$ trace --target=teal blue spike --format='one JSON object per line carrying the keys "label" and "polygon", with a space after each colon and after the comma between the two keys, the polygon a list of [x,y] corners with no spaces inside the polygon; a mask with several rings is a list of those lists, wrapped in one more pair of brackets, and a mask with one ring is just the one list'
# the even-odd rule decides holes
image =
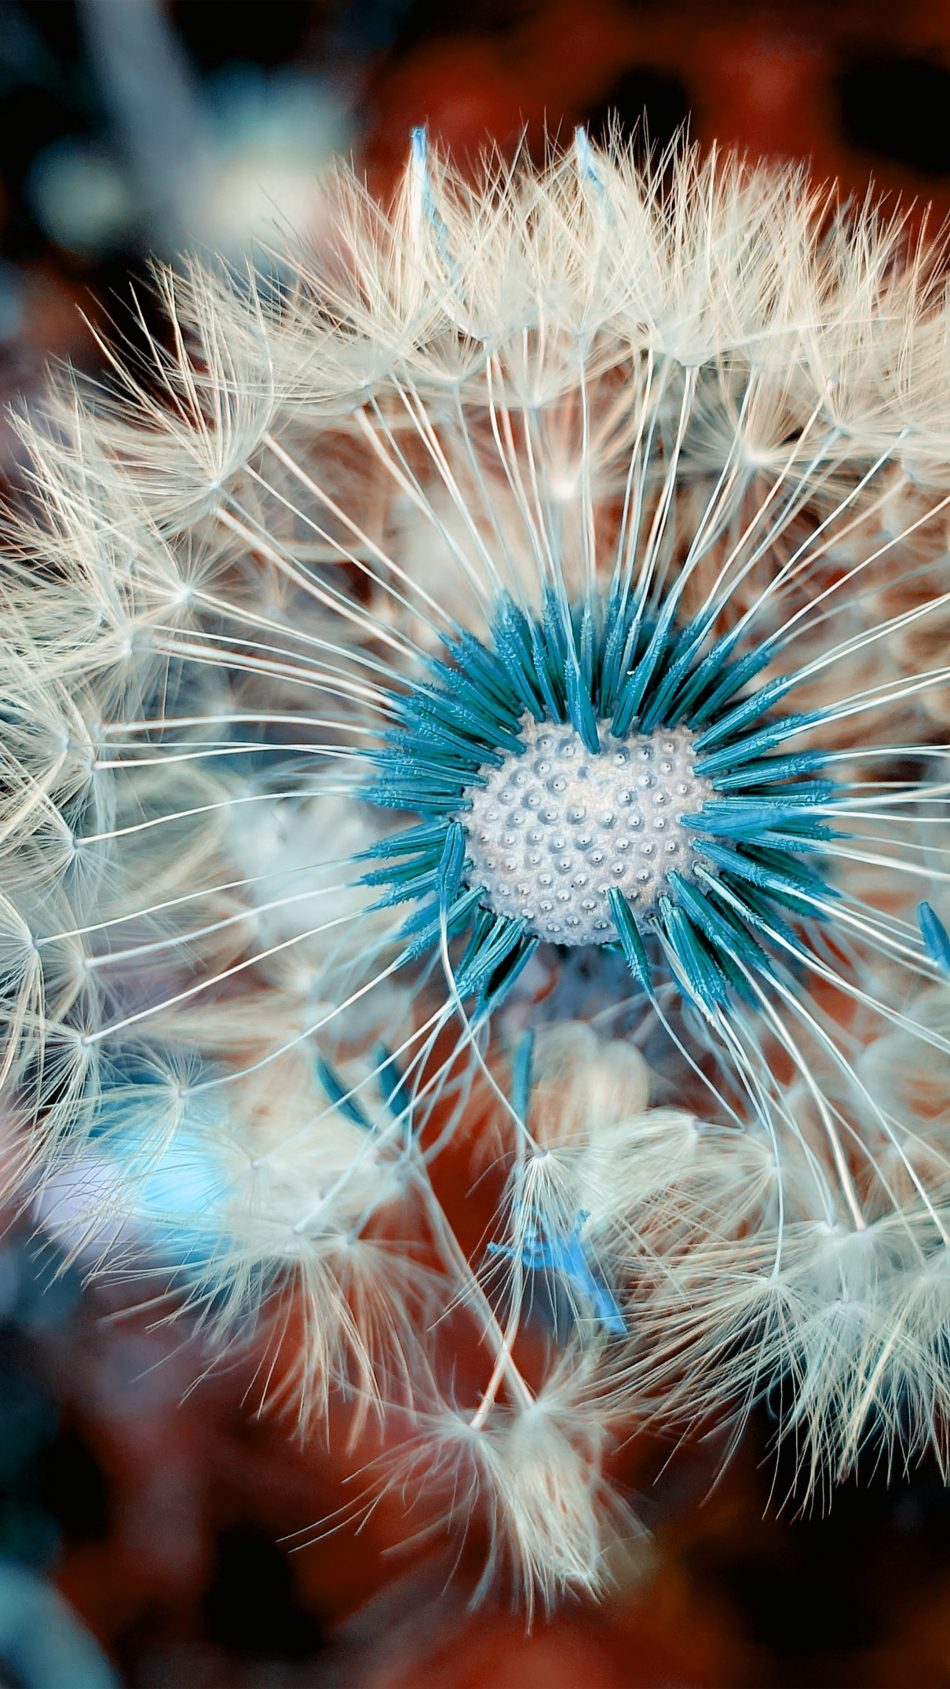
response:
{"label": "teal blue spike", "polygon": [[668,616],[658,621],[651,635],[645,650],[621,687],[611,726],[611,733],[618,738],[629,732],[637,716],[649,686],[666,653],[670,638]]}
{"label": "teal blue spike", "polygon": [[[801,816],[810,822],[815,819],[815,811],[820,805],[823,809],[838,791],[838,783],[828,780],[798,780],[791,786],[781,784],[773,791],[763,783],[735,796],[727,793],[711,802],[712,806],[735,807],[737,814],[741,806],[750,811],[756,807],[766,816]],[[762,766],[768,766],[768,758]]]}
{"label": "teal blue spike", "polygon": [[930,904],[924,900],[918,906],[918,918],[921,934],[928,953],[933,961],[946,973],[950,974],[950,934]]}
{"label": "teal blue spike", "polygon": [[568,658],[566,678],[567,686],[567,707],[571,722],[588,751],[593,755],[600,754],[601,750],[597,719],[594,710],[589,688],[584,682],[575,655]]}
{"label": "teal blue spike", "polygon": [[677,900],[697,926],[712,949],[734,955],[760,971],[768,973],[773,971],[773,961],[746,929],[728,913],[716,908],[712,901],[699,886],[673,870],[668,876],[669,883],[676,893]]}
{"label": "teal blue spike", "polygon": [[[453,723],[448,712],[421,708],[417,710],[406,708],[403,713],[406,729],[387,734],[387,743],[402,746],[414,760],[429,753],[437,764],[455,766],[466,773],[469,768],[476,770],[484,764],[500,767],[506,758],[502,751],[519,756],[523,750],[522,741],[513,735],[500,735],[497,744],[479,740],[475,721],[464,721],[459,712],[459,720]],[[415,742],[407,744],[407,735]]]}
{"label": "teal blue spike", "polygon": [[[767,641],[733,663],[727,661],[742,631],[739,627],[721,639],[699,666],[692,682],[681,700],[681,712],[688,725],[694,730],[710,719],[726,700],[742,688],[771,661],[775,653],[775,645]],[[726,663],[725,671],[712,691],[704,697],[703,693],[706,686]]]}
{"label": "teal blue spike", "polygon": [[430,679],[423,687],[428,694],[434,692],[451,700],[463,697],[468,701],[477,700],[478,709],[504,726],[512,724],[510,700],[503,704],[494,693],[483,684],[479,674],[458,666],[458,655],[454,643],[446,641],[447,649],[456,659],[454,664],[432,656],[427,659],[426,669]]}
{"label": "teal blue spike", "polygon": [[[735,919],[745,921],[771,943],[782,941],[803,961],[809,960],[809,952],[798,934],[781,916],[775,906],[775,893],[765,893],[748,882],[742,882],[737,886],[729,885],[701,868],[699,872],[709,892],[732,910]],[[773,973],[778,967],[777,959],[773,964]]]}
{"label": "teal blue spike", "polygon": [[472,976],[468,985],[468,990],[477,990],[502,963],[517,946],[527,930],[527,921],[520,917],[514,920],[504,916],[496,916],[489,934],[470,972]]}
{"label": "teal blue spike", "polygon": [[[704,778],[758,757],[762,753],[766,753],[782,740],[823,721],[823,711],[808,713],[799,713],[780,718],[751,735],[735,741],[716,751],[702,753],[696,757],[695,771]],[[700,748],[697,740],[694,750]]]}
{"label": "teal blue spike", "polygon": [[489,972],[495,974],[509,957],[517,950],[528,931],[527,920],[520,918],[514,920],[500,916],[494,937],[487,948],[484,959],[486,978]]}
{"label": "teal blue spike", "polygon": [[784,675],[759,688],[750,696],[743,700],[696,737],[695,748],[697,752],[711,748],[744,729],[753,721],[777,704],[796,685],[797,677]]}
{"label": "teal blue spike", "polygon": [[487,938],[496,918],[492,912],[480,904],[474,911],[472,924],[467,937],[465,948],[457,965],[456,974],[464,973]]}
{"label": "teal blue spike", "polygon": [[410,940],[397,959],[397,966],[401,967],[415,960],[429,950],[438,938],[444,921],[447,931],[452,935],[464,926],[475,910],[483,894],[482,889],[475,886],[462,894],[447,913],[443,913],[437,904],[429,903],[416,911],[402,924],[397,937]]}
{"label": "teal blue spike", "polygon": [[[428,780],[453,780],[466,784],[473,772],[477,772],[483,760],[478,746],[457,739],[453,741],[448,730],[438,729],[430,723],[410,722],[407,727],[391,730],[385,736],[382,749],[373,749],[366,752],[366,760],[374,766],[393,773],[397,777],[423,777]],[[489,752],[484,758],[484,762],[494,762],[494,753]]]}
{"label": "teal blue spike", "polygon": [[[691,830],[714,836],[743,837],[746,830],[742,824],[751,813],[759,817],[761,811],[745,805],[736,805],[735,809],[725,803],[719,804],[708,800],[699,811],[683,814],[681,824]],[[761,822],[756,820],[752,829],[757,834],[761,829]]]}
{"label": "teal blue spike", "polygon": [[826,898],[830,895],[830,888],[810,876],[803,883],[799,865],[788,859],[778,868],[717,845],[711,841],[703,840],[700,847],[704,854],[730,875],[749,882],[769,892],[795,911],[820,917],[822,913],[815,905],[816,887],[820,887],[821,895]]}
{"label": "teal blue spike", "polygon": [[495,968],[490,981],[490,990],[485,991],[481,1000],[481,1012],[489,1016],[509,993],[518,977],[537,950],[539,941],[535,936],[520,938],[518,942]]}
{"label": "teal blue spike", "polygon": [[817,897],[835,899],[841,894],[838,888],[826,882],[822,875],[788,854],[787,848],[774,848],[763,841],[757,841],[754,845],[748,841],[745,847],[749,854],[762,862],[768,869],[785,874],[796,881],[800,888]]}
{"label": "teal blue spike", "polygon": [[573,633],[569,620],[569,612],[556,592],[549,588],[544,594],[541,625],[551,664],[555,673],[563,674],[574,646]]}
{"label": "teal blue spike", "polygon": [[670,627],[667,622],[667,637],[648,697],[644,701],[639,718],[641,731],[652,731],[669,720],[668,707],[677,685],[677,676],[681,676],[684,668],[691,665],[694,655],[690,628]]}
{"label": "teal blue spike", "polygon": [[436,738],[430,727],[424,730],[418,728],[387,733],[383,748],[367,752],[367,759],[392,782],[408,779],[417,779],[433,785],[459,784],[463,786],[477,773],[481,765],[477,750],[470,745],[458,750],[450,745],[446,735],[441,733]]}
{"label": "teal blue spike", "polygon": [[527,1119],[531,1091],[535,1035],[533,1030],[529,1028],[522,1035],[517,1044],[512,1064],[511,1093],[511,1103],[516,1114],[523,1122]]}
{"label": "teal blue spike", "polygon": [[368,789],[374,793],[372,801],[378,802],[375,793],[378,788],[387,786],[394,791],[415,781],[426,799],[450,797],[454,791],[460,795],[470,784],[484,784],[486,776],[469,761],[466,765],[446,760],[438,764],[425,761],[425,745],[417,738],[415,755],[406,753],[401,749],[379,758],[379,766],[385,774]]}
{"label": "teal blue spike", "polygon": [[664,932],[682,966],[692,993],[700,1003],[713,1012],[728,999],[727,982],[722,971],[705,948],[700,937],[685,911],[665,896],[658,901]]}
{"label": "teal blue spike", "polygon": [[434,875],[438,865],[438,858],[422,857],[410,861],[403,859],[388,864],[383,867],[359,875],[358,884],[369,887],[384,886],[391,887],[411,885],[420,874],[427,873],[431,875],[434,883]]}
{"label": "teal blue spike", "polygon": [[483,975],[486,955],[490,951],[497,930],[506,920],[490,910],[483,910],[485,920],[480,920],[455,968],[455,982],[460,995],[464,997],[469,995]]}
{"label": "teal blue spike", "polygon": [[[434,876],[441,856],[441,851],[427,851],[411,859],[399,857],[379,868],[363,873],[359,878],[358,883],[369,887],[380,885],[403,885],[411,883],[420,874],[428,872]],[[444,840],[444,827],[441,831]]]}
{"label": "teal blue spike", "polygon": [[[758,801],[726,798],[720,801],[708,800],[699,812],[683,815],[682,824],[695,831],[753,841],[767,834],[772,835],[763,842],[784,844],[790,849],[805,850],[819,848],[822,840],[837,836],[829,826],[815,816],[813,806],[788,803],[789,793],[784,798],[770,799],[763,795]],[[793,823],[801,829],[800,835],[792,832],[783,835],[779,829]]]}
{"label": "teal blue spike", "polygon": [[428,898],[438,891],[437,870],[428,868],[408,878],[393,876],[390,880],[382,882],[389,888],[368,906],[367,913],[374,912],[396,907],[402,903]]}
{"label": "teal blue spike", "polygon": [[[714,683],[723,684],[735,665],[730,665],[731,654],[741,635],[741,630],[737,627],[716,639],[703,657],[697,656],[710,633],[711,624],[708,618],[692,622],[684,631],[684,645],[675,665],[676,692],[672,701],[668,706],[668,720],[693,719],[692,712],[697,703]],[[675,677],[672,668],[667,683]]]}
{"label": "teal blue spike", "polygon": [[493,636],[509,680],[528,711],[539,721],[544,720],[544,709],[534,665],[530,629],[527,619],[510,598],[504,598],[493,623]]}
{"label": "teal blue spike", "polygon": [[411,810],[426,816],[445,816],[471,807],[471,800],[462,797],[457,787],[437,787],[430,783],[418,792],[414,791],[407,780],[392,779],[378,782],[367,788],[363,795],[365,799],[378,807],[401,811]]}
{"label": "teal blue spike", "polygon": [[473,648],[484,650],[472,635],[466,641],[449,648],[455,659],[454,665],[433,658],[428,662],[435,686],[467,707],[475,707],[481,715],[497,723],[502,730],[516,731],[519,719],[516,699],[496,658],[492,658],[498,674],[486,673],[473,659]]}
{"label": "teal blue spike", "polygon": [[[376,1047],[375,1055],[380,1091],[384,1102],[390,1113],[398,1118],[404,1118],[407,1124],[411,1124],[414,1101],[412,1094],[400,1067],[395,1057],[386,1044],[381,1043]],[[383,1083],[383,1075],[389,1070],[391,1081],[388,1085]]]}
{"label": "teal blue spike", "polygon": [[594,627],[590,604],[585,602],[580,613],[578,627],[578,658],[582,682],[589,695],[593,697],[594,687]]}
{"label": "teal blue spike", "polygon": [[346,1086],[329,1062],[322,1055],[316,1058],[316,1068],[320,1082],[329,1100],[349,1119],[365,1130],[371,1130],[371,1122],[356,1102],[351,1093],[351,1088]]}
{"label": "teal blue spike", "polygon": [[610,887],[607,893],[607,899],[619,942],[629,969],[648,995],[652,997],[653,991],[650,967],[645,948],[632,911],[626,899],[618,888]]}
{"label": "teal blue spike", "polygon": [[465,857],[466,839],[463,827],[456,821],[452,821],[447,828],[445,844],[436,876],[439,897],[441,906],[446,909],[454,900],[460,884]]}
{"label": "teal blue spike", "polygon": [[479,695],[473,691],[468,696],[461,688],[454,698],[423,688],[416,688],[409,699],[401,701],[400,710],[403,720],[411,726],[426,726],[431,733],[435,726],[434,737],[437,743],[445,732],[451,743],[459,742],[467,750],[474,750],[478,761],[488,760],[492,753],[501,750],[518,756],[523,750],[523,743],[518,735],[518,722],[504,724],[484,709]]}
{"label": "teal blue spike", "polygon": [[486,938],[471,957],[467,965],[461,964],[456,972],[457,988],[461,997],[474,996],[478,998],[494,984],[493,977],[508,957],[517,950],[527,931],[527,923],[522,917],[514,920],[504,916],[494,916]]}
{"label": "teal blue spike", "polygon": [[534,621],[531,627],[531,640],[538,686],[542,692],[550,718],[554,721],[564,722],[566,713],[565,708],[563,666],[559,667],[552,659],[543,629]]}
{"label": "teal blue spike", "polygon": [[636,639],[636,627],[629,612],[627,588],[614,584],[605,609],[603,647],[600,661],[599,700],[601,714],[607,716],[612,714],[623,672],[630,664],[631,652]]}
{"label": "teal blue spike", "polygon": [[[794,852],[800,854],[821,853],[825,842],[834,839],[847,839],[850,835],[808,818],[808,811],[783,816],[785,827],[763,827],[754,842],[757,848],[773,850],[777,852]],[[816,889],[818,882],[824,890],[824,881],[816,881]],[[753,844],[752,838],[747,835],[747,842]]]}
{"label": "teal blue spike", "polygon": [[655,690],[648,709],[641,712],[641,731],[648,732],[658,725],[674,724],[682,713],[682,699],[676,695],[682,680],[693,672],[696,652],[696,640],[690,637],[690,629],[685,629],[678,642],[678,649],[662,680]]}
{"label": "teal blue spike", "polygon": [[[443,642],[452,657],[455,666],[449,670],[472,684],[477,683],[503,713],[504,718],[518,719],[518,695],[510,683],[505,667],[498,655],[490,650],[473,634],[466,630],[456,630],[455,634],[443,637]],[[440,670],[446,666],[439,664]]]}
{"label": "teal blue spike", "polygon": [[367,860],[434,851],[436,862],[444,846],[445,823],[440,821],[423,823],[386,836],[355,855],[353,861]]}
{"label": "teal blue spike", "polygon": [[[803,791],[820,788],[830,799],[838,789],[838,783],[831,780],[820,782],[806,782],[798,780],[800,775],[811,773],[821,768],[826,760],[826,753],[817,747],[780,757],[768,757],[762,760],[744,764],[737,770],[718,773],[712,782],[718,791],[727,792],[794,779],[796,798]],[[815,801],[825,801],[822,797]]]}

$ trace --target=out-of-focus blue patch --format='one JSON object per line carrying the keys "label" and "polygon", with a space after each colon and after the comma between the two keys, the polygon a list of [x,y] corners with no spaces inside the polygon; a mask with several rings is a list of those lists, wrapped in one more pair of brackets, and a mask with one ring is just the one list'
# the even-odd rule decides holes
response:
{"label": "out-of-focus blue patch", "polygon": [[197,1267],[206,1264],[221,1243],[225,1212],[231,1192],[232,1175],[218,1148],[222,1126],[226,1123],[225,1104],[213,1092],[184,1093],[181,1118],[166,1146],[161,1144],[162,1114],[167,1107],[167,1086],[159,1078],[142,1078],[139,1082],[105,1091],[100,1103],[94,1139],[97,1149],[114,1169],[123,1189],[118,1194],[122,1215],[163,1258]]}
{"label": "out-of-focus blue patch", "polygon": [[0,1559],[0,1680],[17,1684],[18,1689],[119,1689],[119,1680],[97,1644],[65,1602],[46,1581],[18,1565]]}

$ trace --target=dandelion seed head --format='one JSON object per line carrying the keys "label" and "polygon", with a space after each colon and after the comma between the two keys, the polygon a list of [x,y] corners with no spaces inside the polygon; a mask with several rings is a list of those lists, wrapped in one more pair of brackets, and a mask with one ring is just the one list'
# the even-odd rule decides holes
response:
{"label": "dandelion seed head", "polygon": [[[224,1350],[237,1334],[295,1324],[302,1356],[279,1392],[305,1419],[342,1394],[356,1422],[394,1406],[421,1433],[415,1480],[443,1464],[455,1528],[475,1495],[491,1512],[491,1558],[519,1572],[527,1601],[601,1586],[607,1427],[646,1402],[657,1421],[742,1413],[764,1396],[801,1456],[805,1492],[844,1472],[874,1435],[891,1451],[948,1450],[936,1423],[950,1396],[946,1338],[950,1188],[946,908],[950,305],[938,253],[908,245],[903,224],[785,172],[683,150],[639,164],[615,143],[457,177],[418,134],[393,203],[380,205],[343,169],[329,185],[321,250],[288,255],[281,289],[192,264],[156,280],[167,333],[138,309],[133,356],[103,341],[104,379],[64,378],[22,430],[31,479],[0,574],[0,1085],[12,1118],[30,1124],[24,1165],[47,1225],[134,1272],[163,1245],[187,1306]],[[501,1203],[477,1247],[444,1194],[473,1186],[499,1156]],[[464,1407],[445,1381],[486,1367]]]}

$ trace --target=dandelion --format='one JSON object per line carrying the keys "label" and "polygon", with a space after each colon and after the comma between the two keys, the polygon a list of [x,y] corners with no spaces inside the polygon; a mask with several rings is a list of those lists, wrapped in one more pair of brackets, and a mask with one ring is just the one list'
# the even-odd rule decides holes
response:
{"label": "dandelion", "polygon": [[[603,1586],[619,1516],[604,1462],[619,1425],[742,1415],[767,1396],[809,1495],[851,1470],[869,1445],[900,1463],[929,1447],[947,1464],[948,1061],[947,633],[950,628],[950,317],[940,255],[871,206],[850,210],[800,176],[681,150],[642,165],[583,136],[541,168],[489,159],[474,185],[455,175],[418,133],[392,206],[379,206],[341,169],[320,251],[284,255],[280,282],[192,267],[157,280],[169,332],[159,340],[139,312],[139,355],[102,344],[108,375],[97,387],[66,377],[21,429],[32,466],[4,573],[2,886],[5,1098],[24,1140],[22,1181],[46,1228],[103,1271],[170,1271],[180,1298],[224,1345],[268,1319],[301,1328],[301,1360],[281,1386],[306,1426],[342,1393],[355,1423],[411,1426],[382,1486],[444,1479],[450,1530],[477,1504],[488,1513],[490,1569],[512,1568],[528,1605]],[[467,1226],[458,1189],[495,1200],[493,1217]]]}

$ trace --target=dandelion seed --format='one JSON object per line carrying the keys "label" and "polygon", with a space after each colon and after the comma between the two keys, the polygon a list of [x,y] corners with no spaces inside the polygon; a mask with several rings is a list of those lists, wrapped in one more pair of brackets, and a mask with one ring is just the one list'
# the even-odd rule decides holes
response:
{"label": "dandelion seed", "polygon": [[[538,170],[493,162],[469,185],[433,155],[420,131],[392,206],[381,207],[341,170],[321,251],[288,256],[282,291],[191,267],[157,282],[171,334],[159,339],[139,311],[144,368],[107,346],[104,387],[66,379],[22,430],[33,468],[4,569],[0,951],[6,1020],[0,1079],[25,1138],[23,1177],[67,1245],[130,1273],[162,1243],[188,1300],[223,1344],[296,1298],[306,1341],[289,1385],[304,1420],[342,1391],[359,1417],[396,1405],[459,1449],[528,1600],[601,1585],[602,1456],[613,1424],[645,1404],[658,1422],[779,1403],[779,1435],[798,1446],[805,1493],[847,1472],[874,1438],[894,1462],[931,1446],[946,1465],[949,1032],[942,894],[948,875],[948,299],[938,256],[872,208],[847,210],[801,177],[683,151],[638,167],[621,148],[577,144]],[[464,1250],[439,1182],[446,1157],[477,1181],[500,1153],[506,1178],[496,1224]],[[528,1364],[546,1313],[531,1287],[548,1286],[547,1341],[564,1395],[555,1437],[541,1425],[546,1386]],[[485,1364],[478,1404],[460,1410],[446,1383],[461,1333]],[[557,1534],[543,1517],[559,1462],[576,1501]],[[547,1452],[516,1506],[523,1436]]]}

